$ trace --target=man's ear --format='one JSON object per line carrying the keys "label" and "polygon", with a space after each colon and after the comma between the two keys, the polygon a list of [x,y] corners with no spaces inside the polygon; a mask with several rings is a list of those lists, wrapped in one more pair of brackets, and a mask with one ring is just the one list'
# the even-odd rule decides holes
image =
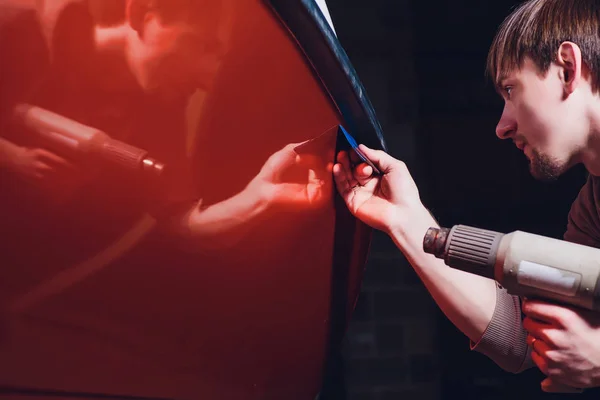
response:
{"label": "man's ear", "polygon": [[583,65],[581,51],[580,47],[573,42],[565,41],[560,45],[557,57],[557,63],[561,68],[561,79],[563,83],[566,95],[571,94],[581,82],[582,78],[582,71],[584,67]]}
{"label": "man's ear", "polygon": [[152,4],[152,0],[127,0],[126,7],[126,19],[129,25],[137,32],[140,37],[143,37],[145,24],[147,18],[151,9]]}

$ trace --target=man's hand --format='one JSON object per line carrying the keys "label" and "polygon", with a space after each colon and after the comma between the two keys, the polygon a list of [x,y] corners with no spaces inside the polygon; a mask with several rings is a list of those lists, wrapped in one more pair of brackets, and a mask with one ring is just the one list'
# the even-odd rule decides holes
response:
{"label": "man's hand", "polygon": [[420,200],[418,189],[405,164],[395,159],[383,151],[371,149],[361,144],[360,148],[382,173],[380,176],[374,175],[371,167],[364,163],[355,166],[351,166],[351,161],[357,160],[356,154],[352,151],[353,160],[350,159],[347,152],[340,152],[333,170],[337,188],[353,215],[372,227],[390,234],[399,227],[404,227],[411,215],[420,214],[419,211],[426,211]]}
{"label": "man's hand", "polygon": [[324,204],[327,200],[331,199],[332,183],[331,175],[332,163],[316,155],[310,154],[298,155],[293,149],[301,144],[289,144],[269,157],[258,174],[250,183],[247,190],[257,195],[266,203],[267,207],[317,207]]}
{"label": "man's hand", "polygon": [[258,174],[242,191],[228,199],[204,208],[197,206],[183,217],[183,222],[176,221],[177,228],[183,226],[185,234],[190,236],[193,248],[203,251],[212,250],[221,251],[232,248],[256,226],[265,216],[270,218],[272,210],[297,210],[316,209],[331,203],[333,188],[331,173],[333,163],[326,158],[333,158],[333,154],[320,156],[316,153],[305,153],[298,155],[294,149],[301,144],[289,144],[269,157]]}
{"label": "man's hand", "polygon": [[71,164],[63,158],[47,150],[39,148],[21,148],[21,151],[15,156],[13,168],[21,177],[30,182],[43,182],[51,180],[62,172],[74,169]]}
{"label": "man's hand", "polygon": [[13,154],[9,168],[13,170],[18,177],[31,184],[45,195],[53,199],[58,200],[73,192],[82,181],[81,173],[67,160],[49,151],[39,148],[27,148],[21,147]]}
{"label": "man's hand", "polygon": [[538,367],[548,378],[542,384],[542,390],[552,392],[566,392],[564,385],[574,388],[588,388],[600,386],[600,315],[589,311],[549,303],[536,300],[524,300],[522,309],[526,317],[523,323],[524,328],[529,332],[528,342],[532,347],[532,359]]}

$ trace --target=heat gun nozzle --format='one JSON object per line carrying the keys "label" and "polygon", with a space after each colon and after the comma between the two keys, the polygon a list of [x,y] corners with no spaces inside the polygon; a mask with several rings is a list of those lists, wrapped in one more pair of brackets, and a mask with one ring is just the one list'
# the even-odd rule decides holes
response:
{"label": "heat gun nozzle", "polygon": [[446,247],[447,240],[449,235],[450,229],[446,228],[440,228],[430,227],[427,231],[423,241],[423,248],[426,253],[432,254],[439,258],[443,259]]}
{"label": "heat gun nozzle", "polygon": [[429,228],[424,238],[423,245],[424,251],[444,260],[446,264],[452,267],[482,276],[492,278],[494,273],[493,269],[494,267],[499,244],[503,234],[497,232],[461,225],[457,225],[450,229],[446,228]]}
{"label": "heat gun nozzle", "polygon": [[147,157],[142,160],[142,169],[149,175],[157,177],[162,177],[166,165],[150,157]]}

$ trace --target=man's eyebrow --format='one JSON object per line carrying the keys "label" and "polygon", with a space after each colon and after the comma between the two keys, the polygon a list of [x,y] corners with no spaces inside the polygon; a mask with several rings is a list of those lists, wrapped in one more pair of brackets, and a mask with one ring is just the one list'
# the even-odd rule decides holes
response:
{"label": "man's eyebrow", "polygon": [[496,90],[500,93],[502,92],[505,84],[505,82],[508,78],[507,74],[505,73],[500,73],[496,81],[495,82],[495,86]]}
{"label": "man's eyebrow", "polygon": [[508,76],[504,73],[500,73],[495,83],[497,88],[500,89],[504,86],[504,82],[506,81],[507,77]]}

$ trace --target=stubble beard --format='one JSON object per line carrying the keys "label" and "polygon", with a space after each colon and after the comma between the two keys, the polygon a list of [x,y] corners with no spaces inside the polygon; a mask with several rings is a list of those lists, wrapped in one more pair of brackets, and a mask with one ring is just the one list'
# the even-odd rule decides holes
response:
{"label": "stubble beard", "polygon": [[566,166],[561,162],[549,156],[532,149],[532,156],[529,161],[530,161],[529,169],[534,178],[545,182],[549,182],[557,180],[562,175],[566,169]]}

